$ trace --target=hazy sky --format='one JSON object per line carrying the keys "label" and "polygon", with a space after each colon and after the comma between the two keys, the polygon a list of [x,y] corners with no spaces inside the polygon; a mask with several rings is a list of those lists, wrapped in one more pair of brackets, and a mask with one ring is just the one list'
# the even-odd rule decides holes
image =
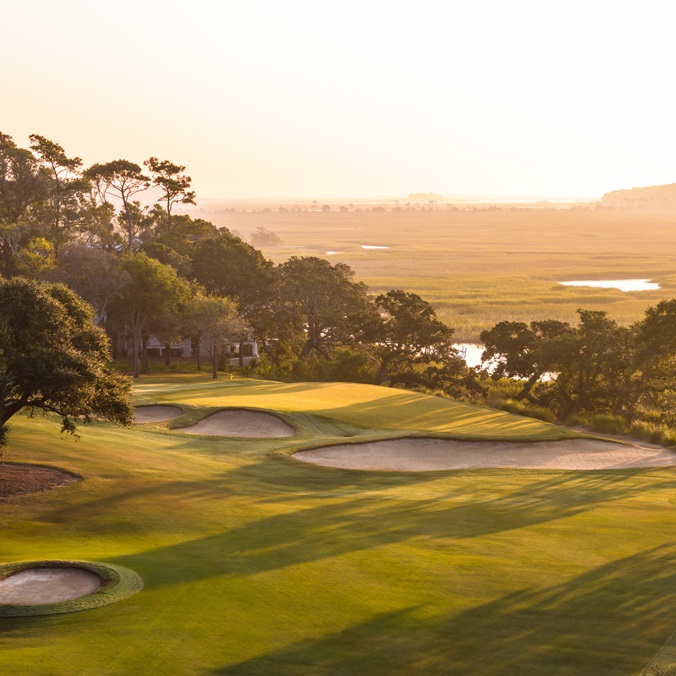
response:
{"label": "hazy sky", "polygon": [[186,165],[199,196],[217,198],[404,196],[416,190],[447,194],[521,194],[595,196],[616,188],[676,182],[676,88],[673,70],[676,54],[672,1],[574,0],[398,1],[202,0],[117,0],[113,4],[79,0],[3,2],[0,48],[0,130],[26,146],[28,133],[45,134],[88,163],[123,158],[141,162],[152,154]]}

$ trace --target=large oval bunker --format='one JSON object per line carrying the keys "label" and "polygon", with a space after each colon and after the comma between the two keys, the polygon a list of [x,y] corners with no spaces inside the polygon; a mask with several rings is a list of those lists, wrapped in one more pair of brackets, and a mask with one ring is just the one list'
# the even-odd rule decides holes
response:
{"label": "large oval bunker", "polygon": [[540,442],[470,441],[433,438],[403,438],[353,444],[333,445],[295,453],[293,457],[304,462],[344,469],[392,471],[422,471],[491,468],[556,469],[561,470],[590,470],[676,466],[676,453],[664,449],[589,439],[574,439]]}

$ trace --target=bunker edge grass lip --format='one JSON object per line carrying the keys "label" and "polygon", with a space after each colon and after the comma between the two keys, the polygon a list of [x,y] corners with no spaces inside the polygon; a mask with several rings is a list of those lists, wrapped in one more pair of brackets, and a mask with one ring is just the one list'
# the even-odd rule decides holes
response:
{"label": "bunker edge grass lip", "polygon": [[76,568],[93,573],[101,579],[101,587],[95,592],[71,600],[54,603],[28,605],[0,604],[0,617],[29,617],[78,612],[108,605],[125,599],[140,591],[143,587],[143,581],[139,575],[131,570],[114,564],[84,561],[58,560],[39,560],[0,564],[0,582],[17,573],[37,568]]}

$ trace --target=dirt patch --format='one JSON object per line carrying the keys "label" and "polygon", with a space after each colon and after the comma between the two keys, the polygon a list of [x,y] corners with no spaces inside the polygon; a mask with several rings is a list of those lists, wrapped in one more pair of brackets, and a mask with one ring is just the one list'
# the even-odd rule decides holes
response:
{"label": "dirt patch", "polygon": [[17,572],[10,575],[0,581],[0,604],[23,605],[39,605],[63,602],[83,597],[99,590],[103,584],[100,577],[94,573],[77,567],[65,568],[41,568],[37,567]]}
{"label": "dirt patch", "polygon": [[0,500],[11,497],[51,490],[71,484],[81,480],[79,476],[56,468],[26,464],[6,463],[0,463]]}
{"label": "dirt patch", "polygon": [[417,471],[488,468],[509,468],[587,470],[676,466],[676,453],[665,449],[585,439],[574,439],[550,442],[480,442],[439,439],[409,438],[348,445],[339,445],[298,452],[292,457],[306,462],[339,468],[369,470]]}
{"label": "dirt patch", "polygon": [[230,437],[259,438],[266,438],[289,437],[294,436],[295,431],[288,423],[273,414],[245,409],[227,409],[210,415],[199,422],[195,425],[181,429],[180,431],[191,434],[197,434]]}
{"label": "dirt patch", "polygon": [[179,406],[165,405],[145,405],[134,407],[134,423],[148,423],[164,421],[175,418],[183,414],[183,410]]}

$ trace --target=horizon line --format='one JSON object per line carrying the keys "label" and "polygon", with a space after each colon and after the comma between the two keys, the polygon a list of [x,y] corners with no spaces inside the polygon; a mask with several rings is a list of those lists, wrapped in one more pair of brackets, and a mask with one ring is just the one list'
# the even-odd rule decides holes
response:
{"label": "horizon line", "polygon": [[[415,200],[408,197],[386,196],[349,197],[325,196],[298,196],[294,197],[268,196],[231,197],[207,195],[197,198],[198,203],[204,201],[222,203],[276,203],[321,202],[348,203],[352,202],[367,203],[379,203],[383,202],[405,204],[409,203],[422,204],[427,204],[433,201],[447,203],[465,203],[469,204],[486,203],[502,204],[523,203],[587,203],[599,201],[602,197],[594,196],[573,196],[551,195],[514,194],[508,195],[487,193],[485,194],[443,195],[436,193],[428,193],[432,195],[436,195],[438,199],[422,200]],[[428,194],[422,192],[410,194]]]}

